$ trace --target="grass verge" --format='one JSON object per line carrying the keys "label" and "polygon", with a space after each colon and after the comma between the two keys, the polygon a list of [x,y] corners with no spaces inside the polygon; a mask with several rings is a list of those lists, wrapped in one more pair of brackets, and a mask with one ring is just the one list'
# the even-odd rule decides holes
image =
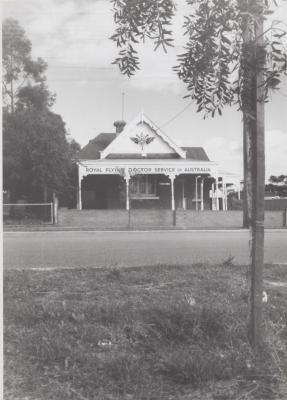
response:
{"label": "grass verge", "polygon": [[229,263],[214,266],[208,265],[178,266],[158,265],[153,267],[131,268],[86,269],[43,271],[5,271],[4,292],[4,364],[5,396],[7,400],[63,399],[100,400],[130,399],[135,400],[189,400],[275,399],[282,398],[285,386],[287,343],[287,288],[276,283],[287,282],[287,267],[265,266],[267,301],[264,305],[264,319],[265,343],[256,355],[250,347],[247,334],[247,317],[248,313],[246,267],[236,267]]}

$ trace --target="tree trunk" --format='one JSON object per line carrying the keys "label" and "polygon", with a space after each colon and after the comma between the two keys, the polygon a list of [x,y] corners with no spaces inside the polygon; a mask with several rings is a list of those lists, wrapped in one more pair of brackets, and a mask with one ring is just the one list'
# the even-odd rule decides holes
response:
{"label": "tree trunk", "polygon": [[243,228],[249,228],[251,223],[252,194],[252,159],[251,144],[252,132],[254,132],[255,126],[255,122],[250,118],[244,114],[243,117],[243,161],[244,177],[243,200]]}
{"label": "tree trunk", "polygon": [[[245,65],[250,63],[250,57],[253,57],[251,44],[254,39],[254,33],[249,24],[248,12],[243,19],[243,57],[242,61],[244,74],[245,72],[243,87],[244,92],[242,104],[243,110],[243,168],[244,172],[243,175],[244,179],[243,194],[243,228],[249,228],[251,224],[252,192],[252,150],[251,146],[252,140],[252,136],[256,128],[256,95],[255,93],[256,89],[255,74]],[[246,11],[249,11],[250,4],[250,0],[245,0]]]}
{"label": "tree trunk", "polygon": [[[264,244],[264,206],[265,184],[265,163],[264,140],[264,77],[262,71],[265,60],[262,56],[263,42],[263,14],[253,22],[253,27],[250,25],[249,16],[254,8],[254,4],[255,0],[247,0],[245,4],[246,6],[246,18],[243,22],[243,54],[241,62],[241,66],[243,77],[242,105],[244,117],[244,136],[243,140],[244,148],[244,218],[243,223],[245,227],[249,226],[250,230],[250,276],[248,281],[249,287],[249,331],[251,344],[256,348],[262,343],[263,332],[262,331],[262,306],[263,284]],[[263,10],[262,0],[257,0],[256,9],[260,8]]]}
{"label": "tree trunk", "polygon": [[255,45],[256,75],[256,128],[253,133],[251,138],[252,154],[252,183],[251,244],[251,259],[250,304],[250,338],[251,342],[255,348],[261,345],[263,336],[262,327],[262,306],[263,284],[264,246],[264,207],[265,185],[265,154],[264,131],[264,78],[262,70],[265,62],[264,55],[262,58],[262,50],[264,53],[263,30],[263,16],[258,18],[255,30],[257,43]]}
{"label": "tree trunk", "polygon": [[[11,111],[13,114],[15,109],[14,104],[14,90],[13,83],[13,79],[12,77],[10,85],[10,89],[11,93],[10,92],[11,104]],[[13,71],[13,58],[11,55],[11,71]]]}

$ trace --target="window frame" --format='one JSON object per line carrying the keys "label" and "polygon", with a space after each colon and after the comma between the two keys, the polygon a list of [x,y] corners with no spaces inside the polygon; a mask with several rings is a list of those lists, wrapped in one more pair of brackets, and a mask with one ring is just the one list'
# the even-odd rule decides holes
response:
{"label": "window frame", "polygon": [[[155,175],[146,174],[144,175],[137,175],[131,178],[130,189],[130,197],[133,199],[160,199],[157,195],[157,180]],[[152,188],[152,192],[150,194],[149,191],[149,187],[150,183]],[[142,186],[144,183],[144,190],[142,190]],[[133,189],[135,188],[136,190]]]}

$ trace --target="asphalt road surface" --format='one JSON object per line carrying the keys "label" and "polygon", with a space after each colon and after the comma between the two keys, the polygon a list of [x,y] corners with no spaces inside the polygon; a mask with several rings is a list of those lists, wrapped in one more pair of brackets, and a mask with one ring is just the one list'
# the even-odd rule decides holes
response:
{"label": "asphalt road surface", "polygon": [[[103,232],[54,232],[4,232],[4,268],[59,268],[122,266],[136,266],[153,265],[158,263],[181,264],[189,264],[199,262],[221,262],[230,256],[234,256],[234,263],[248,263],[248,247],[249,235],[248,231],[151,231],[113,232],[109,231]],[[265,231],[265,262],[280,263],[287,263],[287,230]]]}

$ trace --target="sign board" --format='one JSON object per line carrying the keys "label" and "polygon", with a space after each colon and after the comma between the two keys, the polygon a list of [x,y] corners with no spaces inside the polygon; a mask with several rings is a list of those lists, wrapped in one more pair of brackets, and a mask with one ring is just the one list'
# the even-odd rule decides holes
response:
{"label": "sign board", "polygon": [[147,165],[137,165],[135,166],[82,166],[82,174],[85,175],[94,174],[109,175],[109,174],[125,176],[132,176],[140,174],[161,174],[168,175],[191,174],[212,174],[212,171],[211,167],[205,166],[161,166],[155,165],[151,166]]}

